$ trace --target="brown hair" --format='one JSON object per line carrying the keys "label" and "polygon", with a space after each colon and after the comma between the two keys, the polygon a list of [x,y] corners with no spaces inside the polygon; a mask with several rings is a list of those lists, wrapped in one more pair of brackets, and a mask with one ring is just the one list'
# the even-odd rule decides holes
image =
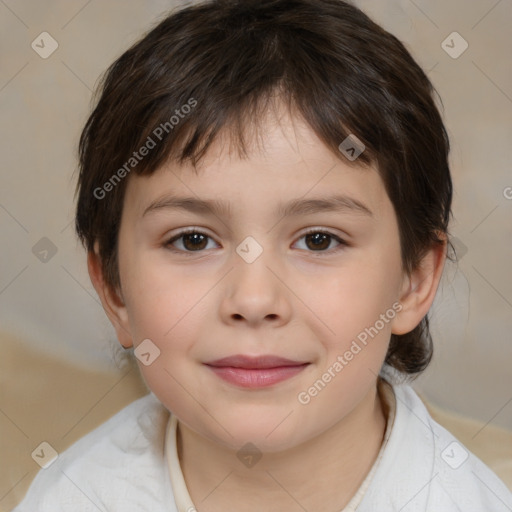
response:
{"label": "brown hair", "polygon": [[[79,145],[79,177],[77,187],[76,233],[89,252],[97,240],[105,282],[114,289],[120,288],[117,260],[117,242],[125,189],[129,171],[148,176],[167,161],[191,162],[194,167],[220,133],[226,130],[240,157],[246,156],[246,131],[259,127],[271,102],[277,98],[286,103],[291,114],[301,116],[328,148],[351,165],[338,146],[352,133],[366,146],[353,165],[367,166],[376,164],[398,218],[403,269],[410,274],[433,244],[443,244],[441,234],[447,234],[453,190],[448,163],[449,139],[433,98],[434,86],[400,41],[371,20],[358,8],[339,0],[211,0],[171,13],[121,56],[105,72],[98,88],[100,97],[82,132]],[[425,369],[432,358],[432,344],[427,315],[411,333],[391,336],[386,362],[400,372],[413,375]]]}

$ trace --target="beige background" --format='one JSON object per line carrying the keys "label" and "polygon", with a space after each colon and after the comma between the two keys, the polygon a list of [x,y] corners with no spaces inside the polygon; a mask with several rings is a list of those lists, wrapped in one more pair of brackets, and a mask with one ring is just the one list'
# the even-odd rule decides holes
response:
{"label": "beige background", "polygon": [[[0,374],[0,435],[21,438],[28,452],[49,436],[37,429],[41,419],[29,408],[30,398],[13,406],[11,390],[28,393],[36,386],[41,390],[37,366],[50,368],[41,354],[59,361],[77,368],[104,372],[94,386],[88,386],[90,404],[81,405],[81,387],[67,389],[67,399],[77,406],[72,411],[85,434],[89,411],[101,402],[105,416],[115,412],[122,400],[108,408],[109,393],[121,366],[113,346],[114,335],[88,279],[84,252],[75,239],[72,223],[77,139],[91,105],[91,93],[100,74],[115,58],[177,2],[166,1],[76,0],[70,1],[0,0],[0,146],[1,150],[0,225],[0,331],[11,334],[9,346],[28,354],[20,368],[13,368],[21,359],[7,359],[13,372]],[[459,266],[449,265],[431,313],[436,353],[432,365],[414,386],[434,404],[480,421],[483,426],[492,424],[512,430],[512,271],[512,178],[512,85],[511,36],[512,4],[509,0],[423,0],[363,0],[355,3],[401,40],[427,72],[444,102],[444,117],[452,142],[451,162],[455,190],[451,231],[462,256]],[[18,481],[31,479],[18,468],[12,468],[7,482],[0,481],[0,505],[7,507]],[[44,30],[58,42],[58,50],[44,60],[30,46]],[[440,45],[455,30],[468,42],[468,49],[455,60]],[[46,236],[58,251],[44,263],[33,254],[33,247]],[[125,403],[143,389],[134,384],[136,391],[126,393]],[[46,396],[48,407],[63,396]],[[18,453],[32,463],[29,452]],[[481,436],[480,427],[470,437]]]}

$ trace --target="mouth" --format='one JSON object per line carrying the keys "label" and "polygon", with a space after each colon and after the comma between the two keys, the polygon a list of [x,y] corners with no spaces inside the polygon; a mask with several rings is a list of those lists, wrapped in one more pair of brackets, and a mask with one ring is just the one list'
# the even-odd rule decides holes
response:
{"label": "mouth", "polygon": [[243,355],[237,355],[228,357],[205,363],[212,371],[216,375],[223,380],[240,387],[247,388],[261,388],[271,386],[288,379],[302,372],[310,363],[301,361],[296,361],[276,356],[268,355],[254,357]]}

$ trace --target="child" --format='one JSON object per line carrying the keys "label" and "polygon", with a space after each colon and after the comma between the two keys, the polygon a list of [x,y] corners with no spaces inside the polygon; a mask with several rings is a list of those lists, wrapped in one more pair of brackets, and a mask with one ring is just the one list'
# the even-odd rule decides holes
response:
{"label": "child", "polygon": [[90,277],[122,346],[133,349],[150,394],[136,401],[60,455],[56,462],[38,475],[17,511],[309,511],[496,512],[512,510],[512,497],[502,481],[431,417],[407,381],[426,368],[433,354],[427,314],[435,296],[447,255],[452,186],[448,163],[449,141],[428,79],[401,43],[352,5],[338,0],[212,0],[185,8],[166,18],[111,66],[101,85],[101,96],[81,135],[76,229],[87,250]]}

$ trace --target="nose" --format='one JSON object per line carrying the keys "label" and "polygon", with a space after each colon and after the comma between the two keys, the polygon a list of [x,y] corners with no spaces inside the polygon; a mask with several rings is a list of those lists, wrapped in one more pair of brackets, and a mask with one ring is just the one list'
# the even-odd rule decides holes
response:
{"label": "nose", "polygon": [[244,323],[254,328],[260,324],[270,324],[275,327],[286,324],[290,319],[292,308],[290,301],[290,291],[284,283],[282,268],[270,252],[264,250],[258,258],[250,263],[235,253],[233,258],[234,268],[228,275],[221,303],[220,313],[224,322],[232,324],[239,324]]}

